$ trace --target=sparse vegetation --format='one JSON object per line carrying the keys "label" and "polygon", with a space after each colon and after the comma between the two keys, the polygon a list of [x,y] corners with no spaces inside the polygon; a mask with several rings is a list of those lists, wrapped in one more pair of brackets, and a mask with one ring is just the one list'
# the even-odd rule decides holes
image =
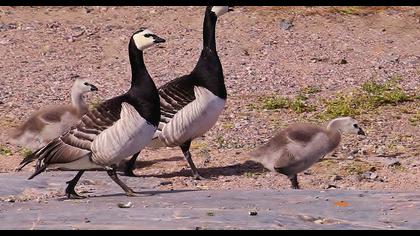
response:
{"label": "sparse vegetation", "polygon": [[263,102],[262,107],[263,109],[272,110],[284,108],[288,108],[289,106],[290,100],[286,98],[282,97],[269,97],[271,98],[264,99]]}
{"label": "sparse vegetation", "polygon": [[368,163],[360,161],[353,161],[347,165],[344,166],[343,169],[344,170],[346,174],[352,175],[357,174],[355,175],[360,175],[368,171],[372,171],[376,169],[376,168]]}
{"label": "sparse vegetation", "polygon": [[307,112],[314,111],[316,106],[310,105],[306,102],[308,98],[304,95],[299,94],[299,95],[294,98],[295,99],[290,99],[282,97],[271,97],[263,100],[262,107],[264,109],[270,110],[283,109],[283,108],[290,109],[297,113]]}
{"label": "sparse vegetation", "polygon": [[337,13],[345,15],[359,15],[360,13],[361,8],[359,7],[351,6],[353,7],[344,7],[336,8],[334,7],[332,11],[336,13]]}
{"label": "sparse vegetation", "polygon": [[26,157],[32,154],[32,151],[29,149],[25,148],[21,148],[19,151],[20,154],[24,157]]}
{"label": "sparse vegetation", "polygon": [[417,111],[413,116],[409,118],[410,124],[414,126],[419,126],[420,124],[420,110],[417,110]]}
{"label": "sparse vegetation", "polygon": [[334,98],[330,100],[324,100],[325,108],[323,113],[319,114],[319,118],[326,120],[341,116],[355,116],[377,108],[381,106],[390,104],[392,105],[396,105],[413,99],[413,97],[407,94],[398,83],[402,79],[399,77],[394,77],[384,83],[379,83],[372,80],[364,83],[361,87],[354,90],[346,94],[340,93]]}
{"label": "sparse vegetation", "polygon": [[12,153],[11,149],[6,147],[1,147],[0,145],[0,155],[10,156]]}

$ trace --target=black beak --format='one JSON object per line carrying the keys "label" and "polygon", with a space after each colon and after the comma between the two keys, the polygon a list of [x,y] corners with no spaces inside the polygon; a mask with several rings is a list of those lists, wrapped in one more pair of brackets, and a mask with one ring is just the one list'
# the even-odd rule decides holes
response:
{"label": "black beak", "polygon": [[233,6],[228,6],[228,12],[234,11]]}
{"label": "black beak", "polygon": [[92,91],[98,91],[98,88],[94,85],[90,84],[91,90]]}
{"label": "black beak", "polygon": [[152,37],[154,38],[154,43],[162,43],[166,42],[166,40],[157,36]]}
{"label": "black beak", "polygon": [[362,135],[365,136],[366,135],[364,131],[360,128],[359,127],[358,135]]}

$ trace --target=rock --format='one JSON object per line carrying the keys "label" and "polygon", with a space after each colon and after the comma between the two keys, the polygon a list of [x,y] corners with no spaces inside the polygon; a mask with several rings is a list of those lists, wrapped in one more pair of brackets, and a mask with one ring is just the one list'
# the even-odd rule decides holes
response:
{"label": "rock", "polygon": [[343,59],[342,59],[338,61],[338,64],[347,64],[348,63],[347,60]]}
{"label": "rock", "polygon": [[0,24],[0,31],[3,31],[4,29],[4,31],[12,29],[17,29],[17,25],[15,23],[12,23],[8,24]]}
{"label": "rock", "polygon": [[338,175],[334,175],[331,177],[331,181],[333,181],[342,180],[342,177]]}
{"label": "rock", "polygon": [[370,171],[367,171],[363,173],[361,177],[364,179],[372,180],[376,180],[378,178],[378,174],[374,172]]}
{"label": "rock", "polygon": [[394,15],[399,14],[399,11],[398,11],[394,9],[391,9],[386,11],[387,15]]}
{"label": "rock", "polygon": [[397,166],[401,166],[401,164],[399,160],[397,158],[396,160],[392,160],[387,163],[387,166],[390,167]]}
{"label": "rock", "polygon": [[313,222],[317,220],[317,218],[311,216],[305,215],[299,215],[299,218],[303,219],[301,220],[309,221]]}
{"label": "rock", "polygon": [[328,184],[326,188],[324,189],[337,189],[338,187],[337,186],[332,184]]}
{"label": "rock", "polygon": [[288,30],[294,26],[291,20],[287,20],[283,19],[280,22],[280,28],[284,30]]}
{"label": "rock", "polygon": [[171,181],[162,181],[164,182],[160,182],[159,185],[162,186],[168,185],[172,185],[174,183]]}
{"label": "rock", "polygon": [[133,207],[133,203],[132,202],[128,202],[128,203],[123,204],[125,203],[118,203],[118,207],[121,208],[129,208]]}
{"label": "rock", "polygon": [[256,216],[258,214],[257,211],[250,211],[249,214],[251,216]]}
{"label": "rock", "polygon": [[80,181],[80,185],[96,185],[96,182],[92,180],[88,179],[83,179],[85,180]]}

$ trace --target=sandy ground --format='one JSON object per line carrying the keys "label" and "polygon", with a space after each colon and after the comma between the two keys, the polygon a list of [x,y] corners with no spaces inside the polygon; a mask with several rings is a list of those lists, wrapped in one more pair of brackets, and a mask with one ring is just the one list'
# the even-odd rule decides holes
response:
{"label": "sandy ground", "polygon": [[[308,85],[318,86],[321,91],[311,95],[309,101],[315,104],[340,92],[345,92],[373,78],[383,82],[394,76],[401,76],[404,91],[418,94],[420,77],[420,9],[416,7],[387,7],[365,8],[349,11],[328,7],[237,7],[234,12],[221,16],[217,26],[217,48],[223,66],[228,95],[228,103],[218,122],[205,136],[194,141],[192,145],[193,160],[206,180],[194,181],[178,147],[156,150],[144,150],[137,164],[136,175],[158,178],[164,183],[157,188],[164,189],[289,189],[289,182],[285,176],[268,172],[261,166],[247,161],[246,153],[272,136],[278,129],[299,121],[321,122],[314,116],[324,108],[318,106],[316,111],[299,113],[286,109],[275,110],[253,109],[260,102],[259,98],[272,95],[293,96]],[[33,111],[50,104],[66,104],[70,102],[69,92],[74,74],[89,79],[99,88],[98,93],[89,95],[87,99],[91,104],[120,94],[129,87],[130,75],[127,47],[129,36],[140,27],[145,26],[168,41],[163,47],[155,47],[145,52],[145,62],[150,73],[158,86],[172,79],[190,72],[194,66],[201,50],[203,7],[0,7],[0,54],[2,58],[0,65],[0,148],[0,172],[11,172],[23,158],[21,148],[8,143],[7,133],[26,119]],[[420,185],[420,156],[419,123],[411,122],[419,111],[419,99],[394,106],[389,105],[370,111],[366,111],[356,117],[366,131],[367,137],[345,136],[336,151],[299,176],[301,187],[305,189],[320,189],[331,188],[369,190],[416,191]],[[280,23],[283,19],[293,21],[291,29],[282,29]],[[339,63],[344,59],[347,63]]]}

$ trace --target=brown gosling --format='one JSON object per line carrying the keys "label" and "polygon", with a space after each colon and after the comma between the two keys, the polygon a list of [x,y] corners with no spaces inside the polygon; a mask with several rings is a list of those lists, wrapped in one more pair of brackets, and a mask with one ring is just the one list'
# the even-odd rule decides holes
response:
{"label": "brown gosling", "polygon": [[297,174],[307,169],[328,153],[332,152],[340,143],[342,133],[348,133],[353,134],[366,135],[356,120],[350,117],[340,117],[330,121],[326,128],[312,124],[302,123],[294,124],[280,131],[272,138],[268,142],[249,153],[251,160],[261,163],[267,169],[286,175],[290,180],[293,189],[299,189]]}

